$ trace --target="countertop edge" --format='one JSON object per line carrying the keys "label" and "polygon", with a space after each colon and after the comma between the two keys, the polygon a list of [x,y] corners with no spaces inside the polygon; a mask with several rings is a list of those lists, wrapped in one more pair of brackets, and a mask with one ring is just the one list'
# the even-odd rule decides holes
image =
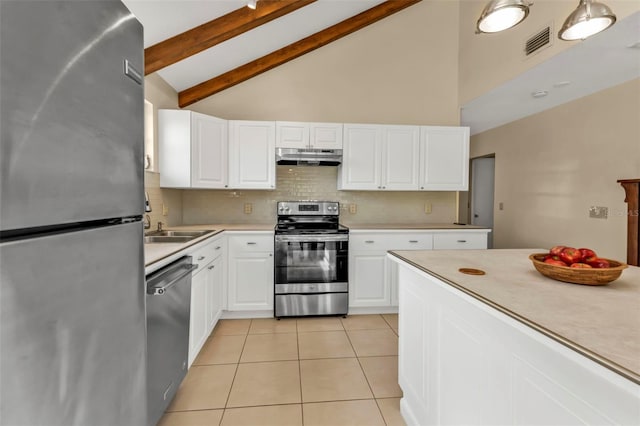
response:
{"label": "countertop edge", "polygon": [[635,383],[640,385],[640,375],[564,337],[490,300],[426,268],[407,259],[393,251],[389,251],[388,254],[397,258],[416,269],[429,275],[443,282],[473,298],[489,306],[523,324],[533,329],[597,363],[610,370]]}

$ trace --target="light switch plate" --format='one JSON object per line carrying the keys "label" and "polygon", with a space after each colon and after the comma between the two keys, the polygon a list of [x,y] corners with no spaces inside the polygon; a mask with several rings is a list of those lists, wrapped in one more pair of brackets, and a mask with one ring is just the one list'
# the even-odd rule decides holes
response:
{"label": "light switch plate", "polygon": [[424,206],[424,210],[425,214],[431,214],[432,212],[432,204],[430,202],[426,202]]}
{"label": "light switch plate", "polygon": [[349,207],[349,213],[353,214],[357,213],[357,204],[350,204]]}
{"label": "light switch plate", "polygon": [[244,213],[247,214],[251,214],[252,212],[252,203],[245,203],[244,206]]}
{"label": "light switch plate", "polygon": [[589,209],[589,218],[607,219],[608,215],[608,207],[600,206],[591,206]]}

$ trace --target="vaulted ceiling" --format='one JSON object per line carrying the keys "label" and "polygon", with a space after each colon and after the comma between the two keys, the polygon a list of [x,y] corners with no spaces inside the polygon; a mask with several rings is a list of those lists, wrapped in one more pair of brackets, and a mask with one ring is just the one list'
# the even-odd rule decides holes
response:
{"label": "vaulted ceiling", "polygon": [[248,8],[246,0],[122,0],[144,25],[145,63],[145,75],[156,72],[179,93],[179,107],[185,107],[330,43],[421,1],[411,0],[259,0],[255,9]]}

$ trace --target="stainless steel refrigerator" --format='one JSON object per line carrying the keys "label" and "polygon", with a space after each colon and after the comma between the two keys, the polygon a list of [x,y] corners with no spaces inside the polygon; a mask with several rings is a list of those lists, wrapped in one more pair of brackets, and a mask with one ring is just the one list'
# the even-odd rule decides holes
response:
{"label": "stainless steel refrigerator", "polygon": [[143,210],[143,49],[142,26],[120,1],[0,1],[0,343],[0,425],[146,425],[146,378],[143,234],[141,218]]}

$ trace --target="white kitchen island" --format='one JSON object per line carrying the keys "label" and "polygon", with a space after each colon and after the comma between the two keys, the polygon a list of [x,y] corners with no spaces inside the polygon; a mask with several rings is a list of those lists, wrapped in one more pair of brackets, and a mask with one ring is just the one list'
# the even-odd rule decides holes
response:
{"label": "white kitchen island", "polygon": [[[527,255],[544,250],[523,250],[415,251],[393,251],[388,256],[398,264],[399,296],[399,383],[402,389],[401,411],[408,425],[478,424],[501,425],[640,424],[640,268],[629,266],[618,280],[606,286],[585,286],[559,282],[542,276],[534,268]],[[477,268],[487,273],[479,276],[462,274],[458,268]]]}

